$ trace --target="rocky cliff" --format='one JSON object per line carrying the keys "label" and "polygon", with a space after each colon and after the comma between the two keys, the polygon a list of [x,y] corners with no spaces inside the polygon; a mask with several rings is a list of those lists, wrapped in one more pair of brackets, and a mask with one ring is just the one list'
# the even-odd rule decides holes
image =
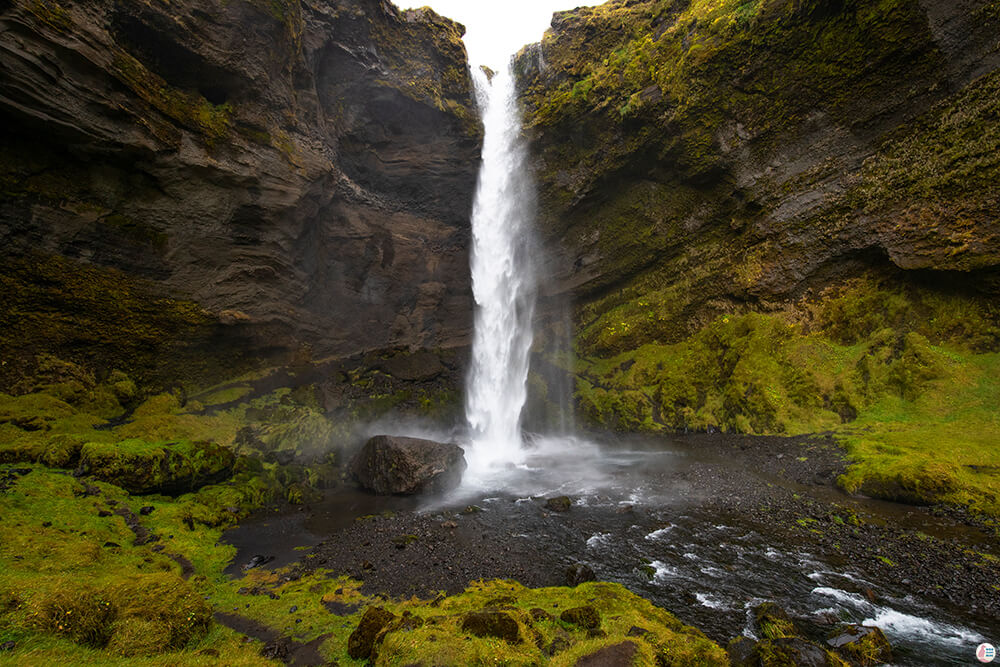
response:
{"label": "rocky cliff", "polygon": [[987,129],[994,127],[1000,46],[997,42],[997,8],[990,2],[947,3],[839,1],[672,2],[654,0],[619,2],[557,14],[544,41],[521,52],[518,62],[542,188],[545,231],[565,256],[561,289],[589,300],[640,276],[685,277],[695,296],[685,312],[689,316],[715,298],[739,304],[786,300],[829,282],[829,273],[850,273],[850,267],[877,265],[975,274],[995,288],[1000,246],[995,225],[995,194],[986,184],[997,169]]}
{"label": "rocky cliff", "polygon": [[[727,430],[754,433],[841,431],[857,460],[883,463],[844,483],[854,489],[864,478],[881,477],[884,495],[915,498],[954,495],[963,484],[996,483],[966,476],[979,459],[996,459],[984,433],[996,433],[996,352],[1000,347],[1000,221],[996,185],[1000,169],[1000,4],[985,0],[941,4],[911,0],[614,0],[602,6],[558,13],[541,43],[522,50],[516,63],[540,187],[541,231],[561,270],[552,295],[574,300],[578,407],[591,424],[630,430]],[[950,421],[956,449],[943,460],[924,449],[940,439],[942,420]]]}
{"label": "rocky cliff", "polygon": [[434,348],[464,344],[471,325],[471,294],[467,263],[468,228],[481,136],[459,25],[428,10],[402,12],[384,0],[289,0],[129,1],[17,0],[0,3],[0,226],[3,377],[8,384],[31,369],[36,352],[47,351],[68,359],[139,372],[191,363],[211,349],[226,359],[292,352],[342,356],[385,347]]}

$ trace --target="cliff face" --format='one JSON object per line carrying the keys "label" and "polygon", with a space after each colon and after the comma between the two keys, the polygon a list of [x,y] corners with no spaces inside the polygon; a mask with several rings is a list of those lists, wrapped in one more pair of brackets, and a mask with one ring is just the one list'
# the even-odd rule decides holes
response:
{"label": "cliff face", "polygon": [[952,271],[995,292],[1000,245],[996,224],[996,191],[987,184],[997,176],[996,145],[988,130],[995,127],[1000,51],[996,3],[839,0],[724,2],[633,0],[557,14],[543,42],[520,53],[518,65],[541,184],[544,232],[563,256],[560,290],[590,301],[636,279],[660,286],[683,279],[688,287],[678,335],[692,330],[684,325],[692,316],[704,320],[733,304],[783,302],[868,266]]}
{"label": "cliff face", "polygon": [[379,0],[229,0],[149,2],[18,0],[0,4],[0,192],[0,251],[3,255],[3,346],[11,367],[39,350],[121,366],[124,358],[167,356],[171,340],[188,349],[215,342],[257,351],[310,349],[314,355],[344,355],[391,346],[446,347],[464,343],[471,325],[471,294],[467,264],[468,226],[481,138],[459,25],[425,10],[403,12]]}

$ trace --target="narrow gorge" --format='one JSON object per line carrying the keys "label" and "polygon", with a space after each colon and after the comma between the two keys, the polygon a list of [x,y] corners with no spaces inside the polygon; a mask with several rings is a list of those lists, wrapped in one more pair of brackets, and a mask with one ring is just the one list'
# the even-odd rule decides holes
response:
{"label": "narrow gorge", "polygon": [[381,0],[0,0],[0,665],[141,665],[949,665],[982,662],[1000,637],[1000,2],[993,0],[615,0],[583,7],[555,0],[500,6],[443,0],[412,10]]}

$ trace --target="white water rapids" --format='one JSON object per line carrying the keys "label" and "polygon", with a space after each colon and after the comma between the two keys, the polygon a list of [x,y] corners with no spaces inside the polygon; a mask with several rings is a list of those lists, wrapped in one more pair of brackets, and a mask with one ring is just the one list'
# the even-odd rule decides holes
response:
{"label": "white water rapids", "polygon": [[533,184],[528,168],[513,74],[509,68],[494,75],[491,82],[479,69],[474,72],[478,102],[482,110],[485,133],[481,167],[472,217],[473,246],[471,264],[473,289],[476,305],[472,363],[467,385],[466,414],[471,436],[471,446],[467,454],[469,469],[466,474],[472,482],[500,466],[523,463],[525,457],[521,429],[521,413],[525,403],[536,292],[536,272],[533,260],[534,245],[532,230],[535,207]]}

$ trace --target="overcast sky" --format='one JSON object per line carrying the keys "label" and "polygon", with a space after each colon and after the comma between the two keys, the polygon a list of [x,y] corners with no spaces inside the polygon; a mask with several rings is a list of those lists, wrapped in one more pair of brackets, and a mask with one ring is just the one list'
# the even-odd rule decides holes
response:
{"label": "overcast sky", "polygon": [[526,44],[539,41],[550,23],[553,12],[583,6],[600,4],[601,0],[592,2],[585,0],[488,0],[395,0],[398,7],[430,6],[438,13],[464,24],[467,30],[465,41],[472,65],[486,64],[495,70],[504,66],[509,57]]}

